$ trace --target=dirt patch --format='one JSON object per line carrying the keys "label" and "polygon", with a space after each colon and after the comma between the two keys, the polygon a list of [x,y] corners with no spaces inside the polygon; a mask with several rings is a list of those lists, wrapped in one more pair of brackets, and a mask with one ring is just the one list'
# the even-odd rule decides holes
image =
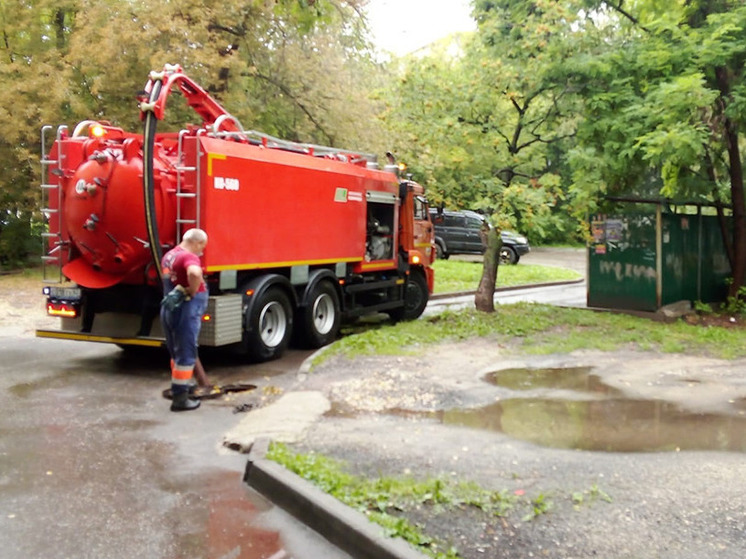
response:
{"label": "dirt patch", "polygon": [[[302,387],[324,390],[337,410],[320,421],[297,450],[321,452],[344,461],[353,472],[368,476],[437,477],[448,480],[473,481],[488,489],[502,491],[516,501],[505,517],[495,517],[467,505],[448,509],[424,503],[400,513],[456,549],[465,559],[545,557],[558,558],[615,557],[692,559],[706,557],[746,557],[746,517],[740,504],[746,499],[746,467],[742,453],[722,450],[694,451],[673,447],[650,452],[606,452],[547,447],[521,435],[541,411],[501,416],[502,430],[445,421],[450,409],[470,410],[510,399],[505,388],[485,382],[485,376],[497,370],[513,368],[590,368],[603,384],[630,401],[650,401],[653,414],[673,408],[695,415],[691,438],[695,437],[696,418],[715,414],[724,419],[712,438],[741,437],[746,395],[745,360],[729,361],[692,356],[626,351],[608,353],[579,351],[571,354],[535,357],[520,356],[485,339],[429,348],[424,355],[402,357],[368,357],[351,361],[337,357],[309,374]],[[610,426],[597,414],[573,429],[571,436],[584,436],[603,429],[635,428],[640,418],[622,414]],[[559,416],[547,415],[539,424],[564,436]],[[645,436],[665,435],[666,423],[644,423]],[[603,408],[568,406],[570,414],[604,413]],[[536,514],[536,502],[548,502],[547,510]]]}
{"label": "dirt patch", "polygon": [[47,317],[45,307],[45,298],[42,293],[43,283],[37,278],[31,278],[21,273],[7,274],[0,276],[0,336],[19,336],[26,337],[33,336],[36,328],[51,328],[59,326],[59,319]]}
{"label": "dirt patch", "polygon": [[499,370],[519,368],[534,369],[569,369],[588,368],[607,385],[632,398],[665,401],[697,410],[728,413],[734,401],[746,395],[746,380],[742,372],[746,366],[746,359],[731,361],[705,357],[624,350],[612,352],[578,351],[568,354],[541,356],[519,356],[504,347],[485,339],[478,339],[460,344],[456,343],[434,346],[421,356],[368,357],[351,360],[336,358],[311,374],[307,383],[327,390],[330,400],[352,411],[366,413],[390,410],[437,411],[457,406],[472,407],[506,397],[506,391],[485,381],[485,375]]}
{"label": "dirt patch", "polygon": [[689,324],[705,327],[735,328],[744,329],[746,328],[746,322],[743,317],[739,315],[719,314],[696,314],[692,313],[683,317],[683,320]]}

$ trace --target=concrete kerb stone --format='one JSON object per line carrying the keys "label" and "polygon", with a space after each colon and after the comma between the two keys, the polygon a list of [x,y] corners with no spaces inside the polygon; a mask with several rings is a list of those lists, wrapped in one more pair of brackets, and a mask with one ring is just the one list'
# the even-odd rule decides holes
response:
{"label": "concrete kerb stone", "polygon": [[329,410],[331,406],[329,401],[323,393],[318,391],[292,391],[284,394],[277,400],[266,406],[253,411],[245,417],[235,426],[224,435],[223,446],[242,452],[248,452],[256,440],[260,438],[270,438],[279,442],[292,443],[302,439],[306,431],[325,413]]}
{"label": "concrete kerb stone", "polygon": [[347,506],[282,466],[266,458],[270,440],[265,438],[257,440],[251,448],[244,478],[245,483],[291,514],[304,524],[356,559],[426,559],[426,556],[418,552],[403,540],[386,537],[382,527],[371,523],[365,515]]}

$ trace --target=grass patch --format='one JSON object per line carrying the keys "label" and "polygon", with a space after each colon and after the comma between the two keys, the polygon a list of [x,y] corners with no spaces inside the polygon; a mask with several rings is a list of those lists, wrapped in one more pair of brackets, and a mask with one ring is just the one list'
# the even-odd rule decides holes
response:
{"label": "grass patch", "polygon": [[[514,513],[519,515],[523,521],[528,522],[553,510],[554,506],[549,494],[539,491],[533,496],[526,495],[524,491],[488,490],[475,483],[440,478],[416,479],[409,477],[380,477],[374,480],[344,472],[344,464],[317,453],[295,453],[282,443],[272,443],[267,457],[300,476],[343,503],[363,513],[372,521],[383,527],[387,536],[401,538],[435,559],[456,559],[460,557],[459,551],[448,542],[428,534],[420,527],[407,519],[407,512],[427,508],[434,514],[443,513],[455,516],[466,509],[473,509],[488,518],[505,517]],[[598,501],[611,502],[611,498],[594,484],[588,491],[574,491],[569,495],[554,495],[564,502],[570,502],[576,511],[583,505],[590,506]]]}
{"label": "grass patch", "polygon": [[[372,521],[382,526],[389,537],[400,537],[435,559],[454,559],[460,556],[455,548],[424,533],[420,527],[407,520],[402,513],[409,509],[424,506],[434,507],[438,512],[473,507],[491,516],[503,516],[518,503],[518,498],[505,491],[491,491],[481,488],[478,484],[437,479],[417,480],[410,478],[381,477],[375,480],[347,474],[340,463],[317,453],[301,454],[292,452],[284,444],[272,443],[267,457],[307,480],[343,503],[363,513]],[[533,502],[528,501],[534,510]]]}
{"label": "grass patch", "polygon": [[518,303],[511,305],[498,305],[495,313],[488,314],[472,310],[450,311],[413,321],[395,324],[385,323],[339,340],[317,358],[317,363],[336,354],[351,357],[362,355],[396,355],[418,353],[431,344],[481,337],[488,337],[528,354],[568,353],[578,349],[589,349],[611,351],[623,348],[695,355],[704,355],[726,359],[733,359],[746,356],[746,346],[743,342],[744,330],[739,328],[706,327],[688,324],[682,320],[669,324],[627,315],[526,303]]}
{"label": "grass patch", "polygon": [[[435,273],[434,293],[449,293],[476,290],[482,275],[483,267],[482,262],[473,262],[453,260],[436,260],[433,266]],[[556,267],[535,265],[518,264],[513,266],[507,265],[498,266],[497,287],[507,287],[556,281],[562,281],[580,279],[581,275],[571,270]]]}

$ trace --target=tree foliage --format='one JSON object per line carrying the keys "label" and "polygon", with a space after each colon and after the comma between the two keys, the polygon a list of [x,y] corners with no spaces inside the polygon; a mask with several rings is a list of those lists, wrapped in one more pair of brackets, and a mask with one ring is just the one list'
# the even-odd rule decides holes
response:
{"label": "tree foliage", "polygon": [[566,213],[560,210],[566,202],[562,185],[562,154],[574,135],[576,118],[575,101],[563,82],[555,79],[550,61],[567,55],[575,40],[572,28],[573,16],[555,3],[547,1],[545,13],[528,13],[527,2],[475,1],[474,13],[480,28],[474,38],[463,40],[455,56],[448,54],[447,43],[424,58],[410,60],[390,96],[390,106],[386,117],[389,124],[399,128],[397,147],[411,163],[411,169],[428,184],[433,199],[446,205],[481,210],[495,215],[500,225],[529,232],[534,241],[567,236],[572,227]]}
{"label": "tree foliage", "polygon": [[479,27],[473,39],[464,43],[458,56],[446,56],[444,49],[432,51],[430,56],[409,60],[390,95],[386,121],[398,128],[398,150],[407,156],[415,173],[429,184],[435,201],[455,206],[488,209],[496,213],[501,223],[526,231],[535,241],[567,232],[569,213],[581,221],[608,194],[702,202],[733,209],[733,230],[725,238],[732,265],[734,293],[746,277],[746,210],[744,203],[742,131],[746,120],[746,6],[741,0],[473,0],[473,12]]}
{"label": "tree foliage", "polygon": [[584,104],[584,118],[579,130],[578,145],[567,154],[575,172],[573,188],[587,200],[589,208],[603,194],[635,194],[730,205],[733,215],[732,233],[725,237],[733,274],[733,294],[743,285],[746,265],[746,209],[744,202],[742,131],[746,120],[746,86],[744,72],[746,57],[746,6],[738,0],[681,0],[674,2],[643,0],[632,2],[587,0],[583,3],[586,9],[585,28],[588,34],[596,37],[595,50],[577,55],[563,68]]}
{"label": "tree foliage", "polygon": [[[217,4],[185,0],[165,2],[141,0],[1,0],[0,7],[0,125],[5,132],[0,136],[0,264],[19,263],[29,248],[25,244],[37,208],[39,176],[39,130],[42,124],[75,123],[87,119],[104,119],[133,131],[140,127],[136,98],[152,70],[160,70],[165,63],[178,63],[249,129],[256,129],[290,139],[356,149],[384,150],[384,135],[374,116],[379,109],[368,93],[379,83],[380,69],[372,59],[361,8],[365,0],[225,0]],[[189,109],[177,103],[169,103],[166,127],[180,126],[197,118]]]}

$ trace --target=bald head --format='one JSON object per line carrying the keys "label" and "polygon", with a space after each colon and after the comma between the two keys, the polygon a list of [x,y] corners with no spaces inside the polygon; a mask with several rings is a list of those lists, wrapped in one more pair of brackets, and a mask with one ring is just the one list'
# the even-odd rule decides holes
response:
{"label": "bald head", "polygon": [[197,228],[193,228],[186,231],[183,236],[181,244],[183,248],[197,255],[201,255],[207,243],[208,237],[204,230]]}
{"label": "bald head", "polygon": [[208,237],[205,231],[201,229],[197,228],[191,228],[184,233],[182,240],[185,240],[189,242],[207,242]]}

